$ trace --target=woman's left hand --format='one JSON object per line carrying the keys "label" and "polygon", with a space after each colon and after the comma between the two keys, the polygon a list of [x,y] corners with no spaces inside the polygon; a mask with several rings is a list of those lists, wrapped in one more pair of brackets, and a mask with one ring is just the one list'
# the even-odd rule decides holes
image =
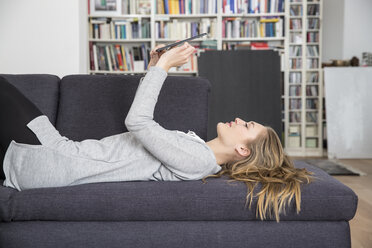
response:
{"label": "woman's left hand", "polygon": [[157,49],[165,46],[164,44],[160,44],[155,47],[155,48],[151,50],[150,55],[150,61],[148,65],[148,66],[147,70],[148,69],[152,66],[156,65],[156,64],[161,56],[163,54],[167,51],[165,50],[164,50],[160,52],[156,52]]}

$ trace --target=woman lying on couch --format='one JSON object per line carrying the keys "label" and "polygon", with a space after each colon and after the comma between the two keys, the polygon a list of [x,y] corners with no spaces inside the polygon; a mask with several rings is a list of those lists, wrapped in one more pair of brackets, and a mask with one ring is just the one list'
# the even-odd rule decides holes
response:
{"label": "woman lying on couch", "polygon": [[[251,193],[259,182],[262,186],[258,200],[257,212],[262,220],[266,218],[265,212],[273,210],[277,221],[279,221],[279,213],[283,212],[286,202],[290,203],[295,194],[297,214],[300,210],[300,183],[313,181],[312,173],[304,169],[295,168],[289,158],[285,155],[279,138],[273,129],[253,121],[247,122],[237,117],[234,122],[217,124],[217,138],[205,142],[191,130],[187,133],[165,129],[153,120],[154,109],[169,68],[186,64],[196,49],[187,43],[160,53],[154,51],[163,45],[154,48],[150,53],[151,57],[148,72],[140,81],[131,107],[125,120],[125,124],[129,132],[125,132],[100,139],[88,139],[78,142],[61,135],[42,112],[14,86],[0,76],[0,119],[2,127],[0,131],[0,149],[5,177],[4,185],[19,190],[47,187],[59,187],[89,183],[144,180],[167,181],[196,180],[220,176],[227,173],[232,179],[246,183]],[[252,202],[253,194],[249,193],[246,199]]]}

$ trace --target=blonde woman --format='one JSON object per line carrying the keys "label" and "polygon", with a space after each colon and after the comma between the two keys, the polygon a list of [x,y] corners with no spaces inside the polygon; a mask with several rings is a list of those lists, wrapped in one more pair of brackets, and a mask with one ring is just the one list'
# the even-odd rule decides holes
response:
{"label": "blonde woman", "polygon": [[283,151],[279,138],[271,128],[252,121],[247,122],[238,118],[232,123],[218,123],[217,128],[218,135],[215,139],[205,142],[192,131],[187,133],[165,129],[153,120],[154,109],[169,68],[186,64],[196,49],[187,43],[183,45],[160,53],[155,52],[159,45],[152,50],[148,71],[139,84],[132,104],[124,123],[129,131],[99,139],[88,139],[81,141],[73,141],[61,135],[42,112],[19,91],[5,79],[0,77],[0,119],[2,126],[0,133],[0,154],[3,158],[4,186],[15,188],[19,191],[34,188],[59,187],[90,183],[121,181],[160,181],[203,180],[209,176],[218,177],[226,173],[234,180],[245,182],[252,193],[252,184],[262,183],[263,188],[258,194],[258,210],[263,221],[266,211],[273,209],[277,220],[286,203],[296,196],[297,213],[300,209],[300,182],[310,181],[310,172],[295,168]]}

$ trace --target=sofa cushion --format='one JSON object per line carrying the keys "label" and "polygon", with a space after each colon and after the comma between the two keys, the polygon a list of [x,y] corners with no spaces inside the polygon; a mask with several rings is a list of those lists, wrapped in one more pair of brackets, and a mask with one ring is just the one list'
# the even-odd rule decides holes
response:
{"label": "sofa cushion", "polygon": [[[61,79],[60,102],[56,127],[62,135],[76,141],[80,141],[87,138],[100,139],[107,136],[128,131],[125,125],[125,119],[133,101],[139,82],[141,75],[69,75]],[[168,76],[159,95],[158,100],[154,112],[154,120],[167,129],[172,130],[177,130],[185,132],[192,130],[205,141],[207,136],[208,110],[208,95],[211,85],[207,79],[195,77]]]}
{"label": "sofa cushion", "polygon": [[52,124],[55,126],[58,103],[59,84],[60,80],[58,76],[46,74],[0,74],[0,75],[6,79],[19,90],[39,108],[42,113],[48,116]]}
{"label": "sofa cushion", "polygon": [[109,222],[72,222],[50,221],[28,221],[22,222],[0,223],[0,247],[13,248],[35,248],[79,248],[83,247],[96,248],[106,247],[111,248],[119,248],[128,247],[133,248],[156,247],[199,248],[240,248],[244,247],[287,248],[351,248],[349,223],[344,221],[282,221],[279,225],[275,222],[269,221],[168,221],[129,221],[121,222],[117,221]]}
{"label": "sofa cushion", "polygon": [[[188,181],[167,181],[163,182],[149,181],[94,183],[74,186],[25,190],[19,192],[11,188],[0,186],[0,221],[52,220],[59,221],[151,221],[182,220],[188,221],[195,220],[256,220],[255,214],[257,198],[253,198],[252,209],[244,208],[245,198],[247,190],[245,184],[241,182],[228,183],[228,178],[225,174],[222,178],[207,178],[207,183],[203,184],[202,180]],[[319,179],[311,184],[306,184],[302,186],[301,212],[296,214],[293,200],[286,215],[280,215],[280,220],[351,220],[356,212],[358,197],[352,190],[320,169],[303,162],[295,161],[295,167],[304,168],[314,172]],[[255,194],[256,194],[260,187],[256,187]]]}

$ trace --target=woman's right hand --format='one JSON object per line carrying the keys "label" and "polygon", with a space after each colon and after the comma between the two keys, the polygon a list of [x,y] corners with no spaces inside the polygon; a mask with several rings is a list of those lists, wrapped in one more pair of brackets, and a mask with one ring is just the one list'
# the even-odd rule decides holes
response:
{"label": "woman's right hand", "polygon": [[162,68],[167,72],[171,67],[175,67],[180,66],[188,62],[192,54],[196,52],[196,51],[195,47],[191,46],[189,43],[185,42],[184,44],[178,47],[175,47],[169,50],[163,54],[162,55],[158,61],[156,65],[157,66]]}

